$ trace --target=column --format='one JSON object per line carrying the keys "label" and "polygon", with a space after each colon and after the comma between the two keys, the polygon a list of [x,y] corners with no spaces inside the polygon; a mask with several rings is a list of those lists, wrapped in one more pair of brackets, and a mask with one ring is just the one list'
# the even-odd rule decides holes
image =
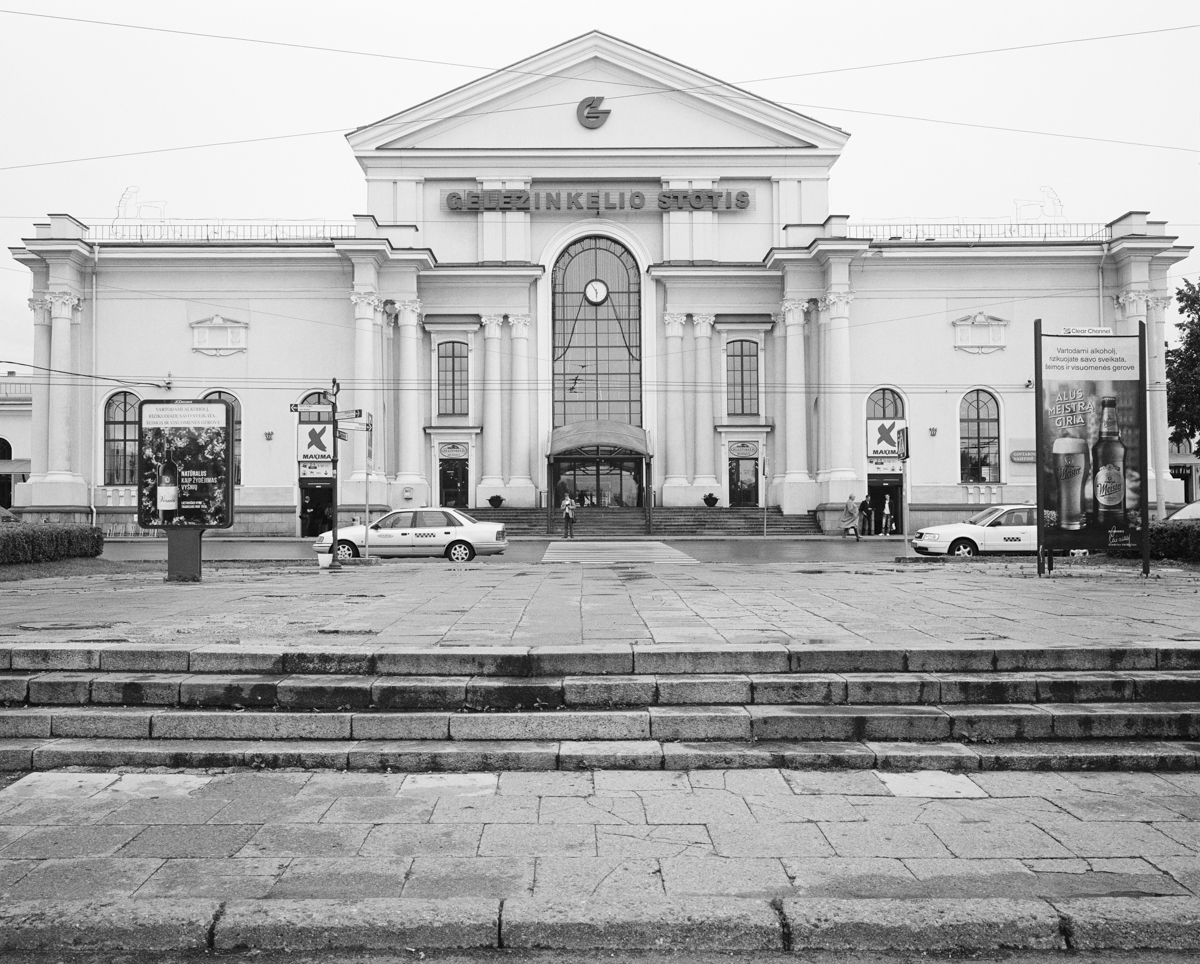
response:
{"label": "column", "polygon": [[502,382],[501,353],[501,335],[504,315],[482,315],[484,338],[483,437],[482,477],[479,486],[479,499],[485,499],[504,487],[503,469]]}
{"label": "column", "polygon": [[[399,439],[396,482],[403,486],[413,486],[415,490],[425,485],[422,461],[423,443],[423,430],[421,414],[421,384],[419,376],[419,357],[421,342],[419,323],[421,304],[419,300],[397,302],[398,313],[396,318],[399,355],[398,415],[399,427]],[[414,492],[414,504],[419,505],[426,494],[422,492]]]}
{"label": "column", "polygon": [[47,293],[51,314],[50,367],[55,370],[49,380],[49,395],[47,437],[47,476],[50,481],[75,481],[78,474],[71,471],[71,434],[73,427],[71,398],[74,378],[62,372],[73,372],[74,353],[73,346],[73,314],[82,302],[71,292],[59,291]]}
{"label": "column", "polygon": [[696,382],[695,457],[696,461],[694,485],[715,489],[719,484],[715,474],[714,383],[713,366],[712,333],[716,315],[692,313],[696,345]]}
{"label": "column", "polygon": [[33,373],[31,434],[32,447],[31,458],[31,481],[43,479],[48,469],[47,443],[49,416],[50,373],[45,370],[51,368],[51,322],[49,301],[43,298],[31,298],[28,303],[34,314],[34,361],[35,369]]}
{"label": "column", "polygon": [[[687,486],[686,452],[683,428],[685,417],[682,388],[683,383],[682,339],[686,313],[665,313],[663,317],[666,337],[666,422],[664,429],[666,440],[666,464],[663,483],[664,488],[675,486]],[[668,504],[664,491],[664,504]]]}
{"label": "column", "polygon": [[[340,403],[342,408],[357,407],[363,410],[364,417],[370,411],[382,430],[382,413],[375,411],[378,386],[375,345],[382,301],[374,291],[360,291],[351,295],[355,313],[355,348],[354,389],[350,400],[352,404]],[[351,436],[353,440],[352,471],[348,478],[353,481],[366,481],[366,432],[356,432]]]}
{"label": "column", "polygon": [[[828,311],[826,336],[827,342],[827,373],[825,398],[829,431],[829,459],[827,479],[831,481],[854,481],[856,476],[853,466],[852,443],[854,432],[851,398],[851,361],[849,331],[849,306],[855,296],[849,290],[828,290],[820,306]],[[846,497],[850,489],[843,493],[839,487],[836,492],[830,492],[829,497],[833,502]]]}
{"label": "column", "polygon": [[[533,505],[535,485],[530,474],[531,446],[530,411],[532,386],[530,378],[531,362],[529,334],[530,315],[509,315],[510,333],[511,380],[511,475],[509,482],[510,499],[521,504]],[[515,488],[527,489],[524,493],[511,492]]]}
{"label": "column", "polygon": [[1167,408],[1167,389],[1165,364],[1166,310],[1175,302],[1172,295],[1154,295],[1147,300],[1148,320],[1146,336],[1147,350],[1148,423],[1150,448],[1150,466],[1156,481],[1155,487],[1157,518],[1161,520],[1165,515],[1168,486],[1175,484],[1170,476],[1168,439],[1169,427]]}
{"label": "column", "polygon": [[807,452],[806,383],[804,331],[807,302],[797,299],[788,299],[782,302],[786,342],[786,372],[784,416],[786,480],[790,482],[808,481]]}

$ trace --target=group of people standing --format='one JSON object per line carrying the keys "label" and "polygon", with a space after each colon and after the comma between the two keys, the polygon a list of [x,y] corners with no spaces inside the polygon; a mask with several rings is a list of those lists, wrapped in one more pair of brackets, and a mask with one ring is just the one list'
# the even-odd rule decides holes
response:
{"label": "group of people standing", "polygon": [[[840,522],[844,538],[848,532],[853,531],[857,542],[861,535],[873,535],[874,511],[870,502],[869,495],[865,495],[861,503],[856,501],[855,496],[849,495]],[[885,494],[882,509],[882,516],[879,535],[889,535],[895,533],[890,497]]]}

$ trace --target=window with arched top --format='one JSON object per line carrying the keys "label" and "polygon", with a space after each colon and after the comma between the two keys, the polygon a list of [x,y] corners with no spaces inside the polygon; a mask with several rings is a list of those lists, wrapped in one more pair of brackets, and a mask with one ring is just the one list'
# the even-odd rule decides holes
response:
{"label": "window with arched top", "polygon": [[999,405],[994,395],[984,390],[973,390],[965,395],[960,405],[960,482],[965,483],[1000,483],[1000,426]]}
{"label": "window with arched top", "polygon": [[234,485],[242,485],[242,412],[240,402],[233,394],[223,391],[215,391],[207,394],[204,398],[224,400],[230,403],[233,409],[234,426],[233,431],[234,471]]}
{"label": "window with arched top", "polygon": [[[327,423],[332,422],[332,408],[325,411],[300,411],[299,418],[300,423]],[[327,392],[315,391],[304,396],[300,402],[300,406],[309,406],[318,405],[327,406],[331,405],[332,399]]]}
{"label": "window with arched top", "polygon": [[439,344],[437,350],[438,378],[438,415],[465,415],[469,414],[468,389],[468,347],[465,342],[447,341]]}
{"label": "window with arched top", "polygon": [[759,347],[757,341],[747,340],[738,340],[727,343],[726,351],[727,415],[759,415]]}
{"label": "window with arched top", "polygon": [[904,402],[900,395],[892,389],[882,388],[871,393],[868,399],[866,417],[887,419],[894,418],[901,419],[905,417]]}
{"label": "window with arched top", "polygon": [[1178,442],[1169,442],[1169,454],[1191,454],[1193,450],[1191,440],[1185,440]]}
{"label": "window with arched top", "polygon": [[110,397],[104,408],[104,485],[136,485],[138,427],[137,422],[137,406],[140,398],[129,392],[120,392]]}

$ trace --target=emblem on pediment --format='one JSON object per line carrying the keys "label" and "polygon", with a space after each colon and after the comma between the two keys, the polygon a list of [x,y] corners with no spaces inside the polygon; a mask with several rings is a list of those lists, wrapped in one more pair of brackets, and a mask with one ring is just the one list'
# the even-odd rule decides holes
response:
{"label": "emblem on pediment", "polygon": [[953,320],[955,349],[975,354],[988,354],[1006,349],[1006,331],[1009,321],[979,312]]}
{"label": "emblem on pediment", "polygon": [[211,317],[191,323],[193,342],[192,351],[212,356],[223,356],[247,351],[248,324],[215,315]]}

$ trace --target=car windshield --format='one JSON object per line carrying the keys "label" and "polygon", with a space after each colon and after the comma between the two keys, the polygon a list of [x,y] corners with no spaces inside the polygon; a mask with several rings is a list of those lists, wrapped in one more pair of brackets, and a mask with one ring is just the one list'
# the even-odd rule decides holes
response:
{"label": "car windshield", "polygon": [[965,520],[966,524],[971,524],[979,526],[984,526],[1000,512],[1003,511],[1003,507],[991,506],[979,512]]}

